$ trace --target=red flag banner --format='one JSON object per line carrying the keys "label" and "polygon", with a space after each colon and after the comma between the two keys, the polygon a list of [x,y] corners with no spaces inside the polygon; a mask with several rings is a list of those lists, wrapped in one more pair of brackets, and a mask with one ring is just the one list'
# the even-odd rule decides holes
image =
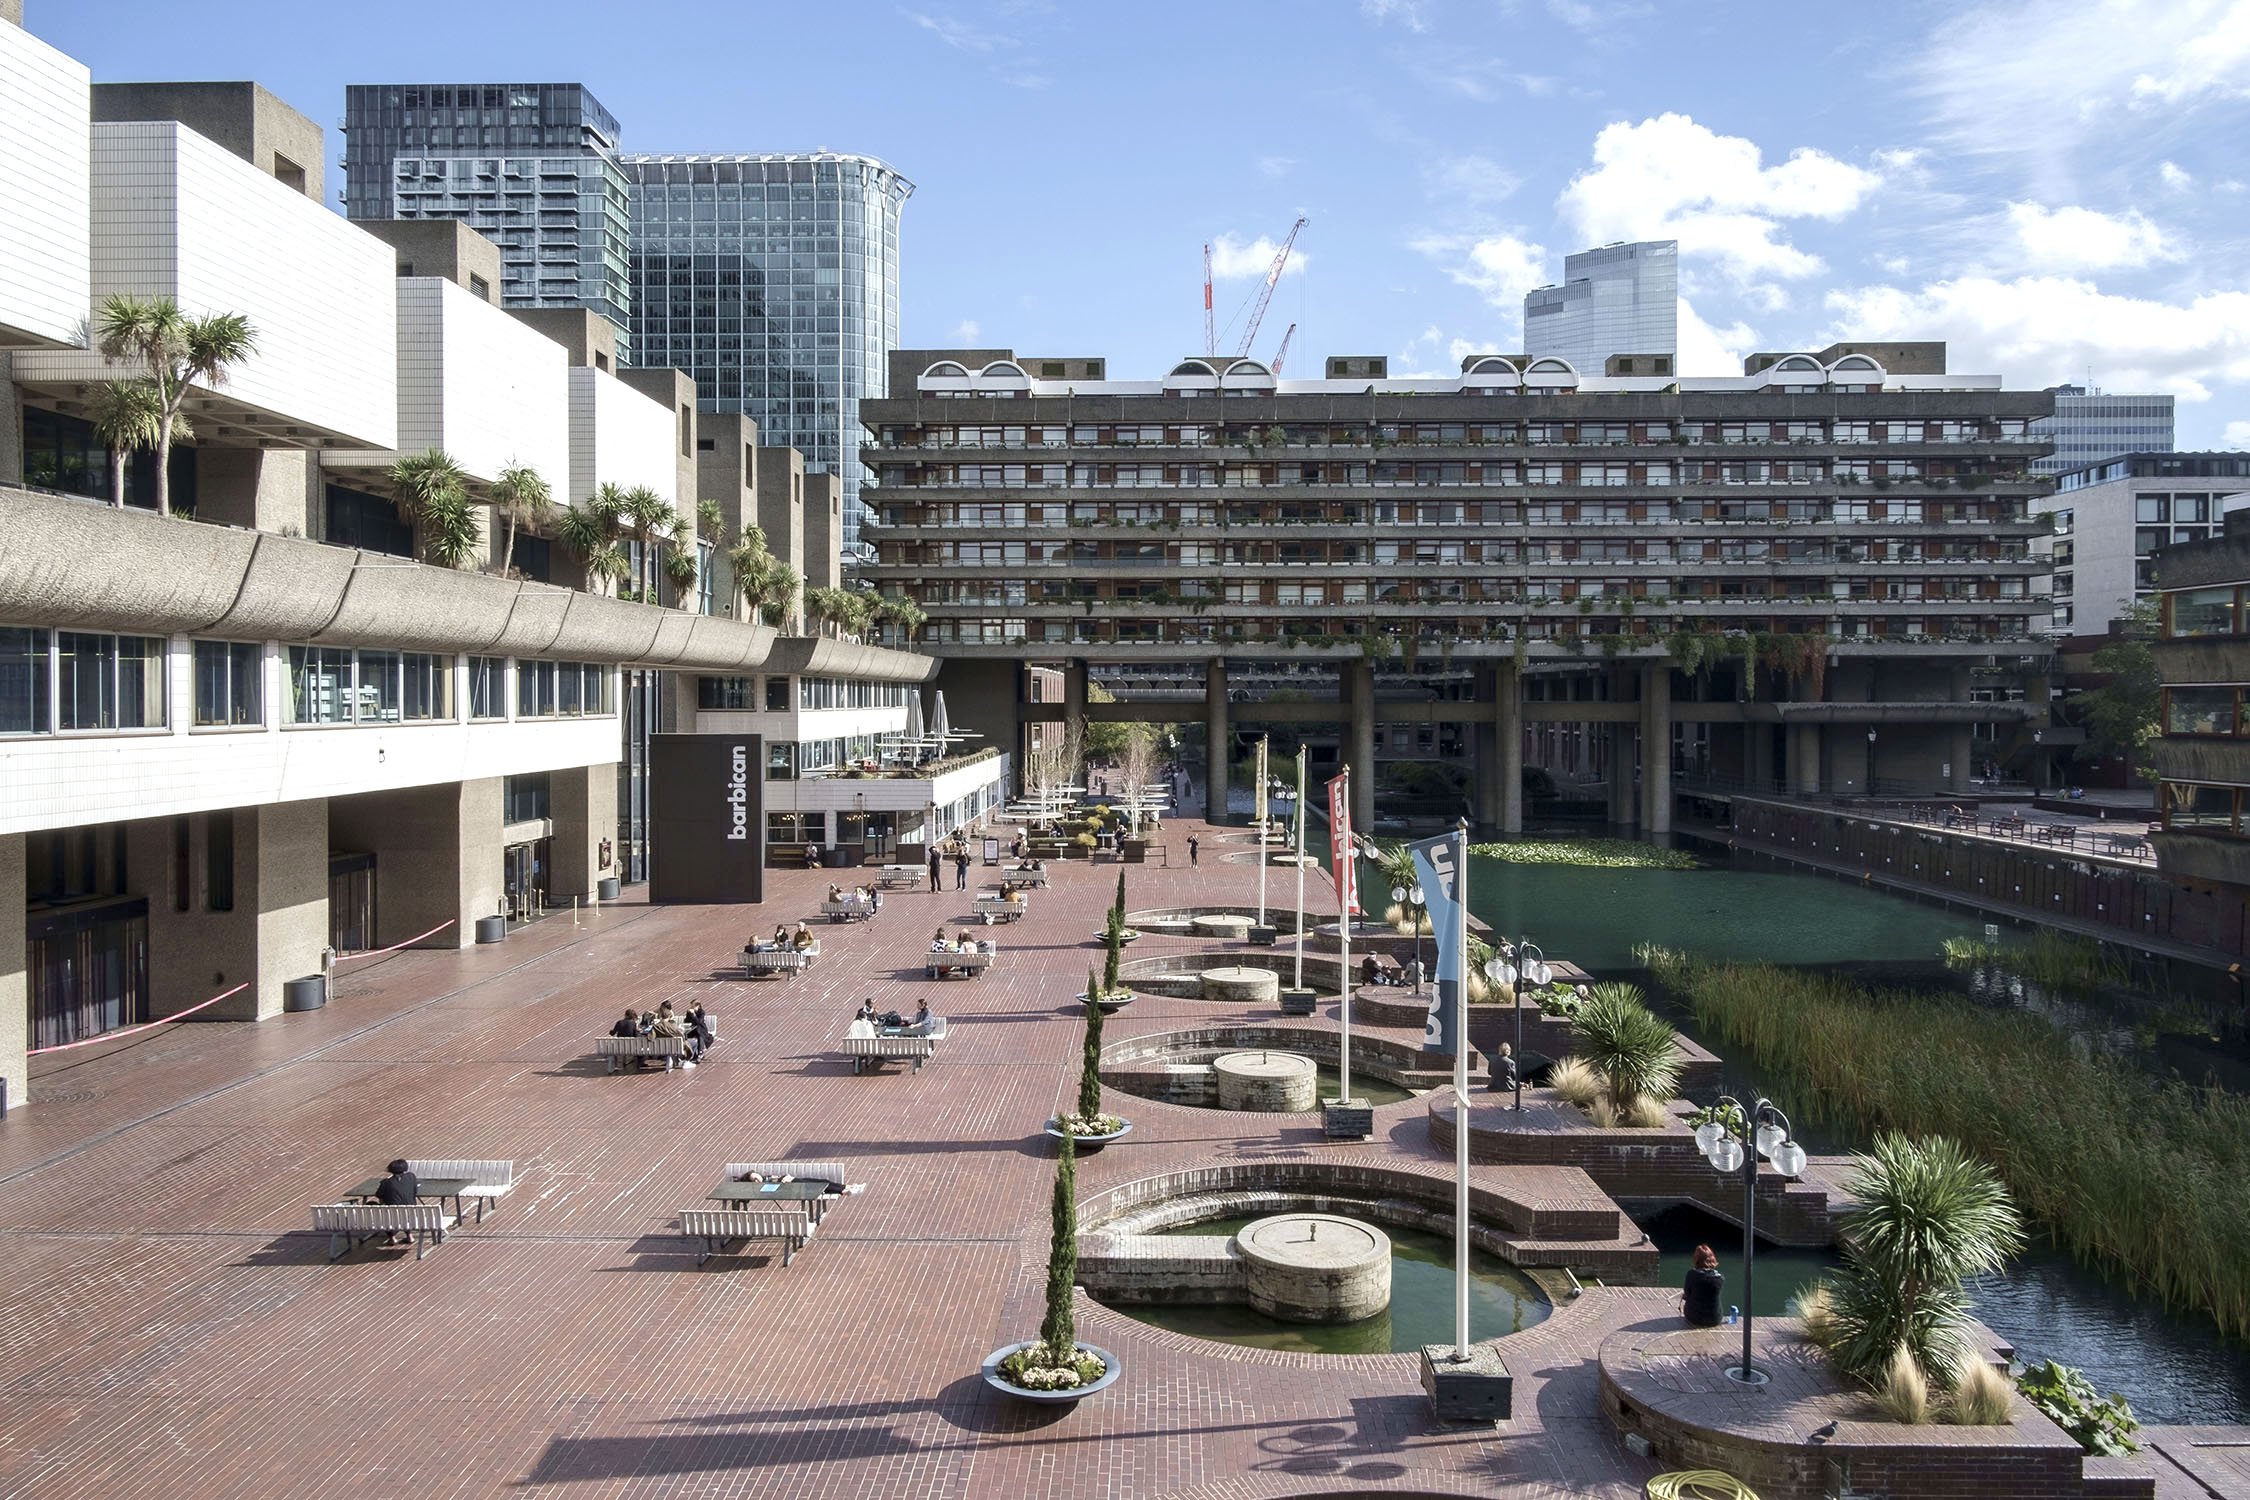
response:
{"label": "red flag banner", "polygon": [[1347,772],[1327,781],[1331,836],[1331,861],[1340,911],[1348,917],[1360,914],[1356,881],[1356,860],[1353,849]]}

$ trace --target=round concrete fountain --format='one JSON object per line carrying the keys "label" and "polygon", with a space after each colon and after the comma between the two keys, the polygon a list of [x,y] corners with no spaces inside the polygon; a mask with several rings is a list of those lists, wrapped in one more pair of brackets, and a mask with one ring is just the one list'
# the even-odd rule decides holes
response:
{"label": "round concrete fountain", "polygon": [[1245,1267],[1247,1300],[1258,1311],[1283,1320],[1308,1323],[1349,1323],[1384,1311],[1391,1304],[1392,1242],[1385,1232],[1358,1220],[1325,1213],[1297,1212],[1255,1220],[1235,1235],[1235,1247]]}
{"label": "round concrete fountain", "polygon": [[1265,1112],[1305,1112],[1316,1108],[1319,1088],[1317,1068],[1311,1057],[1289,1052],[1259,1050],[1230,1053],[1218,1057],[1211,1063],[1220,1107],[1231,1110]]}

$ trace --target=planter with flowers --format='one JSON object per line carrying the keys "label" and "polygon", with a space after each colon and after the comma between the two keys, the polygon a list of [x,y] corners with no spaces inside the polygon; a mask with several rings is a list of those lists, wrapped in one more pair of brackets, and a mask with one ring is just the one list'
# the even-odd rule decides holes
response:
{"label": "planter with flowers", "polygon": [[1052,1207],[1052,1235],[1046,1287],[1046,1310],[1038,1339],[1005,1346],[990,1353],[983,1362],[980,1375],[991,1388],[1015,1399],[1044,1404],[1072,1404],[1111,1386],[1121,1377],[1122,1364],[1111,1351],[1077,1341],[1075,1332],[1076,1206],[1073,1142],[1066,1132],[1057,1166]]}

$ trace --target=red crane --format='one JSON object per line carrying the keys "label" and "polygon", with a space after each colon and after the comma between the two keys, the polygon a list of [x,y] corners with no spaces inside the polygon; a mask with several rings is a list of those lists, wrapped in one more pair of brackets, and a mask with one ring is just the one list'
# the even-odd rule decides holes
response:
{"label": "red crane", "polygon": [[1301,215],[1295,222],[1279,248],[1263,283],[1237,353],[1238,358],[1247,357],[1278,282],[1283,273],[1295,240],[1309,220]]}
{"label": "red crane", "polygon": [[1216,356],[1212,262],[1212,245],[1207,241],[1203,248],[1203,298],[1205,350],[1207,356]]}
{"label": "red crane", "polygon": [[1271,371],[1278,378],[1282,372],[1284,362],[1297,327],[1296,323],[1292,322],[1287,329],[1276,354],[1270,364]]}

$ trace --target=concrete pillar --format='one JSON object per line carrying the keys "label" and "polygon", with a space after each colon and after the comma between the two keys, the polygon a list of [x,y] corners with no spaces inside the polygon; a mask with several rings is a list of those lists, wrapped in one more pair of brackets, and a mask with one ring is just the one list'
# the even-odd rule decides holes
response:
{"label": "concrete pillar", "polygon": [[[326,802],[312,799],[174,818],[143,819],[126,824],[127,862],[134,890],[148,900],[150,1015],[173,1015],[236,985],[248,985],[241,994],[198,1014],[205,1019],[254,1020],[281,1014],[285,981],[317,973],[328,935],[328,823]],[[179,888],[178,839],[186,832],[186,889]]]}
{"label": "concrete pillar", "polygon": [[1672,828],[1673,797],[1671,788],[1672,732],[1671,673],[1668,665],[1659,664],[1643,668],[1641,687],[1642,721],[1642,828],[1649,834],[1669,833]]}
{"label": "concrete pillar", "polygon": [[404,942],[450,920],[453,924],[416,943],[416,947],[451,948],[472,945],[476,918],[499,913],[503,888],[502,778],[494,778],[333,799],[329,807],[334,846],[375,855],[378,947]]}
{"label": "concrete pillar", "polygon": [[277,533],[291,530],[300,535],[312,535],[313,485],[319,481],[319,470],[303,450],[213,447],[205,445],[196,452],[196,509],[199,520]]}
{"label": "concrete pillar", "polygon": [[1066,661],[1062,672],[1064,713],[1063,730],[1066,744],[1084,747],[1087,723],[1088,677],[1086,660],[1073,658]]}
{"label": "concrete pillar", "polygon": [[1949,773],[1947,784],[1950,791],[1963,794],[1968,791],[1973,768],[1972,763],[1973,750],[1972,727],[1966,723],[1950,726],[1948,757]]}
{"label": "concrete pillar", "polygon": [[[618,780],[614,763],[557,771],[550,774],[551,853],[548,874],[550,904],[563,908],[574,898],[590,899],[603,875],[617,875],[615,860]],[[601,868],[600,851],[605,840],[611,845],[612,863],[608,869]]]}
{"label": "concrete pillar", "polygon": [[1787,763],[1786,768],[1787,791],[1792,795],[1817,795],[1821,788],[1820,759],[1821,744],[1819,725],[1811,723],[1789,723],[1785,721]]}
{"label": "concrete pillar", "polygon": [[1493,721],[1499,748],[1500,813],[1499,826],[1503,833],[1519,833],[1523,830],[1524,809],[1523,786],[1523,729],[1521,705],[1521,675],[1513,662],[1500,666],[1495,673]]}
{"label": "concrete pillar", "polygon": [[1470,724],[1473,757],[1472,796],[1475,824],[1480,829],[1497,829],[1501,818],[1500,797],[1501,775],[1498,728],[1487,718]]}
{"label": "concrete pillar", "polygon": [[1772,725],[1754,720],[1742,725],[1744,740],[1743,773],[1749,790],[1761,793],[1771,791],[1774,782]]}
{"label": "concrete pillar", "polygon": [[1228,757],[1231,738],[1226,665],[1223,657],[1214,657],[1206,666],[1206,780],[1204,817],[1210,823],[1224,823],[1227,815],[1228,779]]}
{"label": "concrete pillar", "polygon": [[[8,394],[0,400],[0,482],[19,484],[24,480],[23,465],[24,460],[21,403],[16,397],[12,381],[12,355],[0,350],[0,391]],[[11,1108],[24,1097],[12,1081],[10,1088]]]}
{"label": "concrete pillar", "polygon": [[[28,1056],[29,1036],[27,954],[25,835],[0,835],[0,1080],[4,1078],[10,1114],[28,1102]],[[13,401],[0,403],[9,408],[12,417]]]}
{"label": "concrete pillar", "polygon": [[1635,795],[1634,732],[1631,726],[1620,723],[1605,723],[1602,727],[1607,742],[1606,769],[1608,796],[1607,819],[1610,824],[1622,827],[1636,824],[1637,799]]}
{"label": "concrete pillar", "polygon": [[1350,709],[1348,758],[1352,768],[1352,818],[1356,830],[1372,830],[1376,785],[1375,719],[1375,695],[1372,663],[1363,656],[1350,661],[1344,670]]}

